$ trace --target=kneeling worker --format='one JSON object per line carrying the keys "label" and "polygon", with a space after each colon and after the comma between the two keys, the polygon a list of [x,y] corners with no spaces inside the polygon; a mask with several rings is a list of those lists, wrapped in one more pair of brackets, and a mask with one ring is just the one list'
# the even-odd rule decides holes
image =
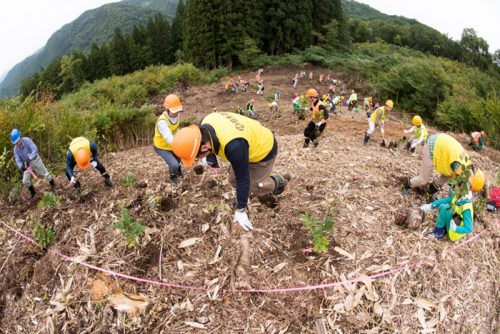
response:
{"label": "kneeling worker", "polygon": [[174,154],[179,157],[186,166],[190,167],[196,158],[208,157],[207,161],[216,161],[215,155],[230,163],[232,168],[229,177],[229,182],[236,187],[237,197],[237,208],[234,217],[234,221],[240,224],[244,230],[250,231],[253,227],[246,212],[248,198],[250,193],[259,197],[271,194],[277,195],[283,192],[289,178],[278,175],[271,175],[278,151],[278,145],[273,133],[258,122],[249,118],[232,113],[221,112],[208,114],[202,121],[200,126],[194,125],[181,129],[174,135],[172,146]]}

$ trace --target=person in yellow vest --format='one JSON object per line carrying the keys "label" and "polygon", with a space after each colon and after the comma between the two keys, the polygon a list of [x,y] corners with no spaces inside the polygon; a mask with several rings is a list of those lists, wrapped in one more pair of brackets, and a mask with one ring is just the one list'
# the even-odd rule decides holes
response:
{"label": "person in yellow vest", "polygon": [[76,165],[81,169],[86,169],[90,167],[97,169],[104,178],[105,185],[108,187],[112,187],[113,183],[110,176],[103,165],[98,159],[98,152],[97,145],[84,137],[77,137],[72,140],[69,147],[66,158],[66,165],[65,174],[72,186],[74,186],[79,193],[81,185],[74,175],[73,171]]}
{"label": "person in yellow vest", "polygon": [[472,169],[468,187],[471,190],[465,196],[459,197],[456,195],[435,201],[429,204],[425,204],[420,207],[420,211],[428,212],[432,209],[439,208],[439,211],[434,231],[426,235],[440,239],[447,233],[451,241],[456,241],[473,231],[473,223],[474,213],[472,199],[472,191],[480,191],[484,186],[486,177],[481,170],[474,171]]}
{"label": "person in yellow vest", "polygon": [[407,130],[404,130],[404,133],[407,134],[415,132],[414,136],[412,135],[408,140],[407,145],[407,149],[413,153],[418,145],[422,144],[423,146],[427,139],[428,133],[425,126],[422,121],[422,117],[415,115],[412,119],[412,123],[413,127]]}
{"label": "person in yellow vest", "polygon": [[289,175],[271,175],[278,151],[278,144],[272,132],[257,121],[234,113],[221,112],[208,114],[202,121],[200,126],[194,125],[181,129],[175,134],[172,144],[173,151],[182,161],[184,165],[190,167],[196,158],[205,158],[209,165],[214,168],[218,168],[217,156],[231,164],[231,169],[228,181],[236,188],[237,198],[237,207],[234,218],[235,222],[239,223],[242,228],[248,231],[253,228],[246,212],[248,198],[250,193],[259,197],[271,194],[277,195],[283,192],[289,179]]}
{"label": "person in yellow vest", "polygon": [[470,141],[469,145],[472,149],[476,151],[480,151],[483,149],[484,145],[484,141],[485,133],[484,131],[479,131],[481,132],[475,131],[477,132],[472,132],[470,135]]}
{"label": "person in yellow vest", "polygon": [[183,108],[180,100],[178,96],[174,94],[170,94],[165,98],[163,106],[166,109],[158,119],[155,128],[155,133],[153,141],[155,152],[167,163],[169,170],[170,180],[174,183],[178,183],[178,177],[182,175],[180,163],[180,159],[172,152],[172,148],[171,146],[174,135],[179,127],[180,119],[179,115]]}
{"label": "person in yellow vest", "polygon": [[[435,134],[428,137],[423,149],[423,156],[419,175],[414,177],[409,177],[405,178],[402,187],[403,194],[407,195],[411,188],[428,186],[425,194],[428,201],[432,201],[436,198],[434,196],[449,179],[462,173],[462,166],[468,167],[471,163],[470,157],[460,143],[452,137],[446,134]],[[439,173],[439,177],[433,181],[432,178],[434,168]]]}
{"label": "person in yellow vest", "polygon": [[384,123],[386,115],[386,112],[390,112],[393,108],[393,100],[386,100],[385,106],[377,108],[376,110],[368,114],[368,118],[369,128],[365,134],[364,141],[364,145],[366,146],[374,131],[377,124],[380,128],[380,130],[382,137],[382,142],[385,143],[385,138]]}
{"label": "person in yellow vest", "polygon": [[308,148],[310,143],[312,140],[314,147],[318,147],[318,138],[322,133],[326,126],[326,122],[329,116],[327,108],[322,104],[317,91],[311,88],[312,89],[307,90],[306,95],[310,100],[311,104],[309,109],[312,117],[310,121],[304,131],[304,141],[303,148]]}

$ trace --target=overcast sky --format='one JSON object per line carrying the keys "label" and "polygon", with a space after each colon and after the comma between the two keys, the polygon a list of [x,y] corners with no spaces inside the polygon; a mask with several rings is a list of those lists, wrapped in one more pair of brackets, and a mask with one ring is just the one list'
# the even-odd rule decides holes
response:
{"label": "overcast sky", "polygon": [[[119,0],[0,0],[0,45],[3,49],[0,53],[0,77],[18,63],[45,45],[51,35],[65,24],[75,19],[86,10],[98,7],[106,3],[116,2]],[[479,0],[473,1],[451,0],[359,0],[385,13],[404,16],[416,19],[448,35],[456,40],[460,39],[461,33],[464,27],[471,27],[475,29],[480,37],[484,38],[490,45],[490,54],[500,48],[500,20],[498,16],[500,12],[500,0]]]}

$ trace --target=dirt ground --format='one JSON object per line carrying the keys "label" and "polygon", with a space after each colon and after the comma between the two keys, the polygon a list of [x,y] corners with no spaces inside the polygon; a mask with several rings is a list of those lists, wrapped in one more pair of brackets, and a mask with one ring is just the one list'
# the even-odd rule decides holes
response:
{"label": "dirt ground", "polygon": [[[425,200],[416,190],[407,197],[401,196],[399,178],[419,172],[421,146],[414,157],[402,148],[390,149],[381,147],[379,130],[366,148],[362,143],[367,126],[365,113],[343,112],[331,117],[317,148],[302,149],[303,130],[309,120],[301,121],[291,113],[293,69],[267,69],[263,74],[266,84],[264,97],[255,95],[255,90],[236,94],[223,92],[226,77],[217,84],[183,89],[184,119],[194,116],[199,120],[215,107],[220,111],[229,111],[255,97],[258,120],[275,132],[280,146],[275,171],[282,173],[289,172],[293,177],[286,190],[271,208],[252,197],[248,211],[255,229],[248,233],[232,222],[234,191],[227,181],[228,165],[224,163],[219,174],[207,170],[198,175],[190,168],[178,186],[171,186],[165,164],[150,146],[105,155],[102,160],[114,179],[115,187],[107,189],[98,173],[92,170],[78,174],[84,190],[79,198],[71,200],[64,175],[55,177],[63,198],[59,208],[52,210],[36,207],[42,191],[49,191],[44,180],[34,182],[39,193],[33,202],[2,202],[1,221],[33,237],[33,228],[29,222],[36,218],[56,231],[56,244],[47,251],[36,247],[4,227],[0,228],[0,333],[344,333],[498,333],[500,316],[499,289],[499,214],[482,212],[475,217],[474,233],[481,235],[458,247],[449,241],[426,238],[423,233],[433,230],[436,212],[429,214],[419,226],[403,227],[395,223],[410,208],[417,209]],[[300,217],[305,211],[321,219],[328,214],[335,220],[328,253],[321,255],[303,252],[311,246],[309,234]],[[145,226],[145,234],[131,248],[113,225],[118,221],[122,207],[128,208],[134,219]],[[108,270],[148,280],[201,288],[201,290],[172,288],[115,277],[65,260],[59,253]],[[493,183],[500,164],[500,153],[487,148],[483,153],[470,152],[473,162],[481,167]],[[371,279],[317,290],[265,293],[247,292],[252,289],[295,288],[352,280],[391,270],[395,273]],[[134,314],[117,311],[109,297],[121,292],[137,295],[130,300],[147,300],[148,306]],[[395,112],[386,121],[386,139],[400,139],[410,120]],[[267,110],[266,96],[274,95],[276,88],[281,92],[281,113],[273,114]],[[125,187],[121,181],[130,172],[138,178],[133,186]],[[308,80],[300,80],[296,91],[300,94],[312,85]],[[466,135],[453,133],[466,147]],[[255,73],[243,73],[241,78],[254,80]],[[315,75],[328,71],[314,68]],[[439,195],[447,196],[447,186]]]}

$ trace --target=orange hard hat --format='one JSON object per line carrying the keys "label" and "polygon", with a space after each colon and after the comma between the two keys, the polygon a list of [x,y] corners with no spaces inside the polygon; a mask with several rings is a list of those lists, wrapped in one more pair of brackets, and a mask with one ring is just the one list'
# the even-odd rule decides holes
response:
{"label": "orange hard hat", "polygon": [[470,176],[469,181],[471,185],[471,190],[476,192],[481,190],[484,186],[486,178],[484,173],[479,169],[474,173],[472,171]]}
{"label": "orange hard hat", "polygon": [[193,163],[197,156],[201,143],[201,132],[198,126],[193,124],[187,127],[181,129],[175,133],[171,146],[173,153],[182,160],[182,162],[185,166],[190,167],[194,164]]}
{"label": "orange hard hat", "polygon": [[315,89],[311,88],[307,90],[306,95],[309,97],[318,97],[319,94],[318,93]]}
{"label": "orange hard hat", "polygon": [[174,94],[170,94],[165,98],[163,106],[167,109],[172,113],[176,113],[180,111],[182,111],[183,108],[180,99],[177,95]]}
{"label": "orange hard hat", "polygon": [[83,148],[81,148],[77,150],[76,154],[75,159],[79,168],[83,169],[87,169],[90,165],[90,153],[87,149]]}

